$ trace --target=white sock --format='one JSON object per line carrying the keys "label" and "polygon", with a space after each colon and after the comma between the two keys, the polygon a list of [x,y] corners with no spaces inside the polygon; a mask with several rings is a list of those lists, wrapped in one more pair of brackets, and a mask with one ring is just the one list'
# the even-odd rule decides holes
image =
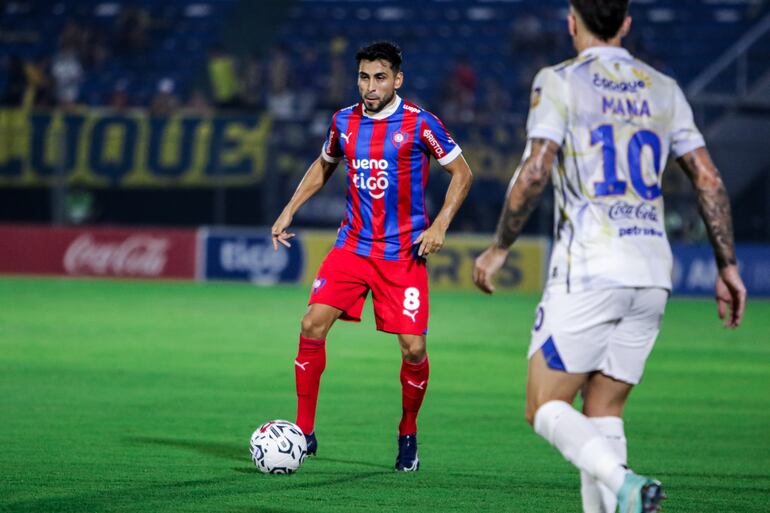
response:
{"label": "white sock", "polygon": [[616,495],[625,480],[626,470],[620,457],[605,438],[588,418],[564,401],[553,400],[542,405],[535,414],[534,430],[560,451],[567,460],[605,485]]}
{"label": "white sock", "polygon": [[[584,513],[614,513],[617,507],[617,497],[604,485],[593,478],[586,471],[581,471],[581,494]],[[588,417],[591,422],[605,438],[621,459],[623,464],[627,464],[627,445],[624,430],[624,424],[622,418],[609,416],[607,417]]]}

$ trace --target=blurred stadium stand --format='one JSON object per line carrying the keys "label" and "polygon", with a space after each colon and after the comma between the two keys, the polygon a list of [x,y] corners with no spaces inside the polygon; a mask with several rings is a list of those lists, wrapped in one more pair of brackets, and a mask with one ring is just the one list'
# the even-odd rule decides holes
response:
{"label": "blurred stadium stand", "polygon": [[[87,112],[109,112],[114,116],[186,117],[237,116],[271,119],[264,168],[242,184],[169,180],[134,184],[120,179],[103,184],[74,177],[60,180],[17,180],[11,171],[0,172],[0,221],[185,225],[210,224],[269,225],[320,146],[330,113],[357,100],[352,59],[359,46],[376,39],[391,39],[403,46],[406,82],[402,95],[437,113],[457,136],[478,176],[470,201],[459,214],[456,229],[492,232],[507,181],[520,157],[531,80],[538,68],[567,59],[574,54],[565,28],[566,0],[450,1],[361,1],[138,0],[134,1],[72,0],[66,2],[10,0],[0,3],[0,44],[4,70],[0,75],[0,91],[6,108],[22,108],[29,112],[52,111],[87,117]],[[691,98],[703,131],[734,196],[737,236],[743,240],[770,240],[770,153],[766,149],[770,119],[770,8],[764,0],[636,0],[631,3],[635,22],[626,44],[635,55],[679,80]],[[666,179],[669,225],[674,239],[699,242],[705,235],[683,174],[671,171]],[[297,222],[310,226],[334,226],[342,215],[344,186],[339,178],[301,212]],[[545,200],[527,231],[548,234],[551,228],[551,204]],[[447,180],[438,173],[432,178],[429,204],[439,207]],[[0,146],[10,144],[13,126],[6,121]]]}

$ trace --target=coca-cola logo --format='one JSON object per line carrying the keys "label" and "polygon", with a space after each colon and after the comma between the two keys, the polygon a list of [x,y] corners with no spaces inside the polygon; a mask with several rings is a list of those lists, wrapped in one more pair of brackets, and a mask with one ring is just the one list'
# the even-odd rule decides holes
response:
{"label": "coca-cola logo", "polygon": [[658,220],[658,215],[656,207],[647,203],[640,203],[636,205],[630,204],[624,201],[618,201],[611,205],[609,209],[609,218],[613,220],[631,219],[648,220],[646,221],[657,222]]}
{"label": "coca-cola logo", "polygon": [[167,254],[170,244],[169,239],[142,235],[135,235],[118,242],[105,242],[95,241],[92,235],[87,233],[82,235],[70,244],[64,256],[64,268],[68,274],[86,274],[127,276],[158,276],[163,273],[167,260]]}

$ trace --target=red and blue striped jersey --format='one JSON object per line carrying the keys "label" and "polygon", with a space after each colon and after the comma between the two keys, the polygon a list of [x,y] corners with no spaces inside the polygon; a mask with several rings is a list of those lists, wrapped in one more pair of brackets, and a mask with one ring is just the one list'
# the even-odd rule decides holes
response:
{"label": "red and blue striped jersey", "polygon": [[394,105],[372,116],[364,114],[362,102],[338,111],[333,116],[322,151],[322,157],[329,162],[335,163],[345,158],[347,170],[347,211],[339,231],[335,247],[345,249],[362,256],[394,260],[413,258],[416,253],[414,241],[430,224],[425,205],[425,189],[427,185],[430,155],[444,167],[460,155],[461,151],[440,120],[432,114],[396,96]]}

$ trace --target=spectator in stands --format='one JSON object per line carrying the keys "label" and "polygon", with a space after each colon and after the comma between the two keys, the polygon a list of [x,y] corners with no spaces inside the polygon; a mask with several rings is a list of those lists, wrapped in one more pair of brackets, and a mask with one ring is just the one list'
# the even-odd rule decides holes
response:
{"label": "spectator in stands", "polygon": [[176,86],[174,80],[170,78],[162,78],[158,84],[157,91],[152,100],[150,108],[150,112],[152,116],[167,116],[172,114],[178,110],[180,102],[176,94]]}
{"label": "spectator in stands", "polygon": [[54,102],[53,97],[53,86],[52,81],[46,72],[46,58],[36,61],[28,61],[25,65],[26,88],[22,103],[24,108],[28,109],[37,106],[52,106]]}
{"label": "spectator in stands", "polygon": [[3,99],[3,105],[16,107],[21,105],[27,85],[26,75],[24,69],[24,62],[18,55],[14,55],[7,59],[6,66],[7,70],[6,87],[5,93]]}
{"label": "spectator in stands", "polygon": [[240,87],[235,59],[230,54],[226,53],[220,45],[215,45],[211,50],[209,55],[208,66],[209,79],[214,103],[217,108],[236,108],[240,107]]}
{"label": "spectator in stands", "polygon": [[500,81],[494,78],[486,78],[483,82],[482,92],[477,117],[477,122],[489,125],[499,125],[502,130],[502,117],[511,111],[513,105],[511,97],[507,89],[503,87]]}
{"label": "spectator in stands", "polygon": [[458,59],[451,76],[447,82],[444,95],[442,118],[448,123],[460,123],[473,121],[475,116],[477,85],[477,77],[474,69],[465,55],[461,55]]}
{"label": "spectator in stands", "polygon": [[459,88],[466,94],[470,96],[476,96],[477,80],[476,73],[469,61],[467,56],[461,55],[458,60],[454,70],[454,76],[453,78]]}
{"label": "spectator in stands", "polygon": [[204,93],[200,90],[196,89],[191,94],[185,107],[188,112],[200,115],[210,115],[212,111],[212,107]]}
{"label": "spectator in stands", "polygon": [[327,92],[324,102],[323,107],[333,111],[340,105],[344,104],[349,95],[349,91],[351,82],[347,61],[344,56],[348,46],[348,40],[341,36],[337,36],[330,41],[329,48],[330,59],[327,72]]}
{"label": "spectator in stands", "polygon": [[255,52],[250,55],[246,60],[243,66],[242,82],[243,84],[243,93],[242,97],[244,106],[251,109],[259,109],[264,107],[264,99],[266,82],[263,62]]}
{"label": "spectator in stands", "polygon": [[149,45],[149,32],[152,21],[148,12],[144,9],[133,6],[124,6],[121,11],[116,23],[115,52],[123,55],[135,53],[140,53],[147,49]]}
{"label": "spectator in stands", "polygon": [[291,65],[288,50],[284,45],[279,45],[270,50],[270,58],[268,64],[268,77],[269,83],[267,101],[267,109],[276,119],[283,120],[290,120],[296,118],[297,108],[297,93],[290,88],[291,80]]}
{"label": "spectator in stands", "polygon": [[274,118],[278,120],[293,120],[296,118],[297,106],[297,97],[293,90],[286,88],[282,90],[274,90],[269,93],[267,100],[267,109]]}
{"label": "spectator in stands", "polygon": [[110,95],[108,102],[108,106],[118,110],[122,110],[130,106],[130,99],[128,93],[128,79],[122,78],[117,80]]}
{"label": "spectator in stands", "polygon": [[[293,68],[301,70],[303,79],[298,81],[294,79],[294,73],[289,73],[289,87],[295,98],[295,115],[298,120],[307,120],[312,118],[323,98],[327,89],[329,69],[321,59],[319,49],[313,46],[303,48],[297,53],[301,56],[298,64],[292,63]],[[332,112],[335,107],[331,107]]]}
{"label": "spectator in stands", "polygon": [[532,14],[524,14],[515,17],[511,25],[511,42],[514,58],[518,58],[523,53],[527,53],[533,51],[541,51],[544,44],[544,30],[540,18]]}
{"label": "spectator in stands", "polygon": [[350,80],[347,63],[342,56],[332,56],[329,69],[327,92],[325,100],[325,106],[331,109],[331,106],[343,104],[348,94]]}
{"label": "spectator in stands", "polygon": [[84,27],[82,34],[82,45],[80,51],[80,55],[81,61],[86,68],[97,68],[107,61],[109,54],[108,46],[104,35],[101,31],[88,27]]}
{"label": "spectator in stands", "polygon": [[515,85],[521,91],[526,92],[522,96],[523,104],[519,110],[523,112],[527,111],[530,102],[529,91],[534,77],[539,70],[548,65],[548,54],[541,51],[536,51],[527,58],[522,65],[517,67],[517,75],[515,79]]}
{"label": "spectator in stands", "polygon": [[270,94],[281,94],[289,88],[290,80],[290,62],[288,48],[284,45],[277,45],[270,50],[269,54],[270,56],[268,64],[269,90]]}
{"label": "spectator in stands", "polygon": [[84,77],[83,68],[75,48],[70,45],[73,43],[68,43],[64,45],[54,57],[51,66],[51,71],[55,84],[55,94],[58,104],[66,108],[70,108],[77,103],[80,93],[80,87]]}
{"label": "spectator in stands", "polygon": [[59,37],[59,48],[66,48],[80,54],[84,46],[84,41],[85,39],[83,30],[79,24],[74,20],[70,19],[65,24]]}

